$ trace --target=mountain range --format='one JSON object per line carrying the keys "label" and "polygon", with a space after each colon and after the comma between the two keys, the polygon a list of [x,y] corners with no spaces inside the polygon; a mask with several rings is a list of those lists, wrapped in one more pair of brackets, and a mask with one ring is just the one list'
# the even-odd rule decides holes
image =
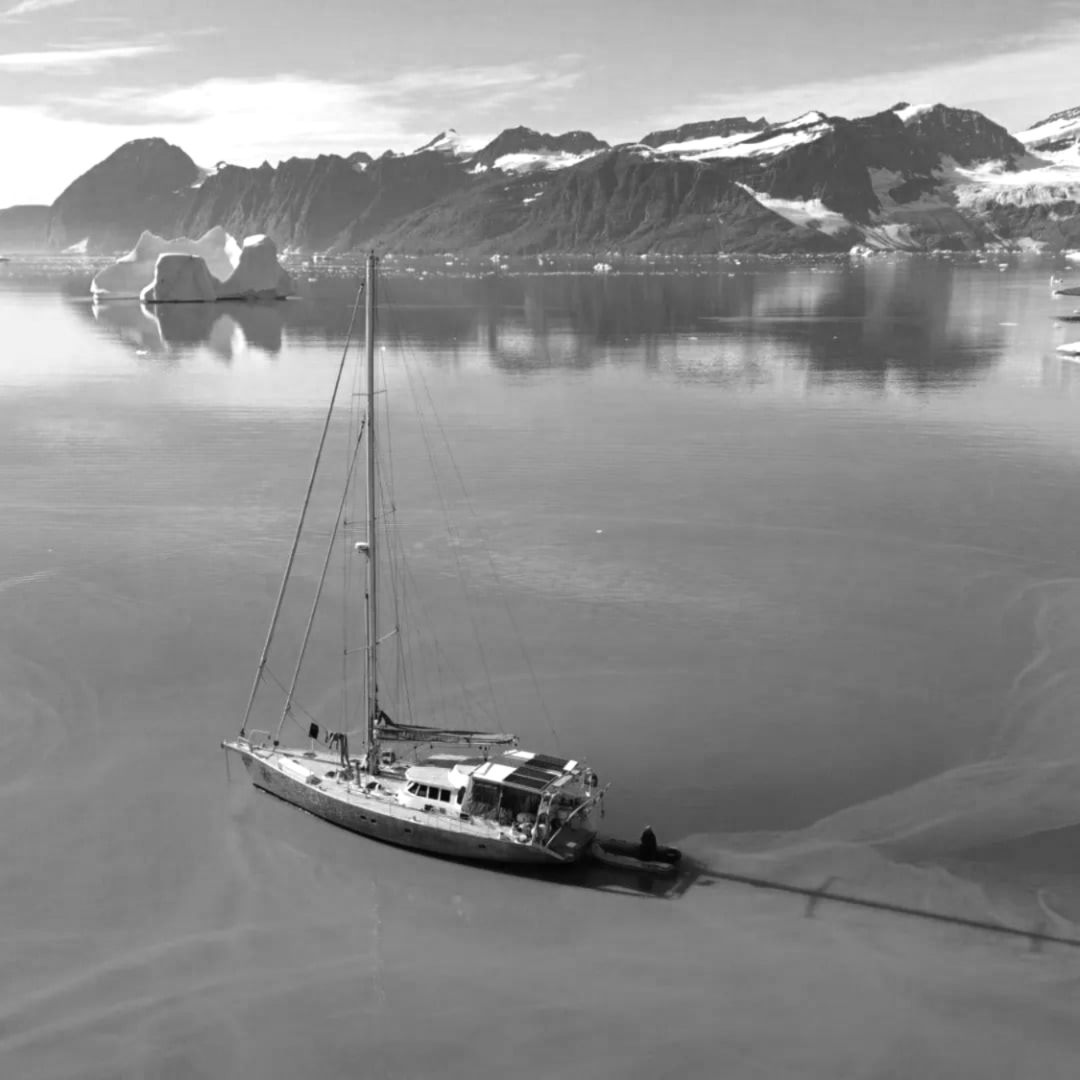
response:
{"label": "mountain range", "polygon": [[648,133],[638,142],[611,146],[585,130],[552,135],[517,126],[478,148],[448,129],[411,153],[323,155],[250,168],[221,163],[202,169],[181,149],[158,138],[130,141],[72,182],[51,206],[21,206],[0,210],[0,250],[107,253],[129,250],[144,229],[166,236],[198,236],[219,224],[238,237],[265,232],[285,251],[343,253],[373,247],[402,253],[471,255],[592,252],[745,253],[840,252],[866,248],[911,250],[1044,249],[1080,248],[1080,106],[1057,113],[1014,135],[979,112],[940,105],[901,104],[879,113],[851,120],[814,111],[782,123],[733,116]]}

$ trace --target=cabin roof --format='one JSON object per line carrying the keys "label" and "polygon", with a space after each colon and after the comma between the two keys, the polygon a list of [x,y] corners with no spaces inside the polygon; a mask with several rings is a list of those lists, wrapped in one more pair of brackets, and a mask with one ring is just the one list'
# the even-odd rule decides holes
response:
{"label": "cabin roof", "polygon": [[474,777],[539,793],[573,773],[579,762],[515,749],[495,757],[475,770]]}
{"label": "cabin roof", "polygon": [[406,781],[454,789],[465,786],[468,781],[468,774],[443,766],[433,766],[427,764],[409,767],[405,772]]}

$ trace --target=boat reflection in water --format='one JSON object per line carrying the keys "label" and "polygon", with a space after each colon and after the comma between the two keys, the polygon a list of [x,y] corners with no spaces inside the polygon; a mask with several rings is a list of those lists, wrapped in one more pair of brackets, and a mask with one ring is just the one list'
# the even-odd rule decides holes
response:
{"label": "boat reflection in water", "polygon": [[162,304],[150,306],[134,301],[112,301],[92,304],[92,314],[97,323],[115,332],[117,336],[138,350],[158,354],[185,354],[205,345],[219,358],[227,361],[253,348],[274,355],[281,352],[284,318],[279,305],[273,302],[222,301],[210,303]]}

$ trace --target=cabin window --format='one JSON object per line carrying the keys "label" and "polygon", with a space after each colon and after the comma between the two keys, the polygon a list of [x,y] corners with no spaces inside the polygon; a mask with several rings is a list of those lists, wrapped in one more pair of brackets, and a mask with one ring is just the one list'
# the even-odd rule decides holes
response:
{"label": "cabin window", "polygon": [[458,805],[462,804],[464,798],[465,788],[458,788],[456,795],[456,801]]}
{"label": "cabin window", "polygon": [[416,795],[418,792],[418,786],[416,782],[410,782],[407,787],[407,792],[412,795]]}
{"label": "cabin window", "polygon": [[418,794],[420,798],[428,798],[428,785],[419,785],[417,794]]}
{"label": "cabin window", "polygon": [[439,798],[441,802],[446,803],[450,802],[451,796],[451,792],[446,789],[439,789]]}

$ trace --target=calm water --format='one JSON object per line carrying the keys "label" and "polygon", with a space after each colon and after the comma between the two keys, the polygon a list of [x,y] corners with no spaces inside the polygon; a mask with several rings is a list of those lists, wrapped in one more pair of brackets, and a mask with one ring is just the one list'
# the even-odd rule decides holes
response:
{"label": "calm water", "polygon": [[[707,864],[816,885],[833,876],[863,894],[1080,935],[1080,497],[1080,369],[1053,349],[1080,334],[1048,291],[1049,261],[966,263],[903,259],[797,265],[766,263],[614,275],[389,273],[383,293],[397,519],[421,621],[441,646],[418,646],[414,708],[456,723],[464,701],[535,748],[585,755],[612,786],[606,825],[633,835],[647,822]],[[303,282],[304,297],[277,306],[93,307],[85,267],[0,265],[0,967],[0,1073],[22,1077],[470,1076],[493,1067],[532,1076],[1075,1076],[1070,986],[1080,955],[1064,948],[1031,957],[1021,944],[825,907],[810,921],[796,899],[701,883],[672,898],[611,893],[594,879],[555,885],[469,869],[358,840],[228,781],[218,743],[238,728],[348,324],[355,283],[332,276]],[[338,593],[331,591],[302,705],[335,724],[341,712]],[[299,579],[310,586],[322,555],[317,542],[301,558]],[[305,598],[283,637],[303,624]]]}

